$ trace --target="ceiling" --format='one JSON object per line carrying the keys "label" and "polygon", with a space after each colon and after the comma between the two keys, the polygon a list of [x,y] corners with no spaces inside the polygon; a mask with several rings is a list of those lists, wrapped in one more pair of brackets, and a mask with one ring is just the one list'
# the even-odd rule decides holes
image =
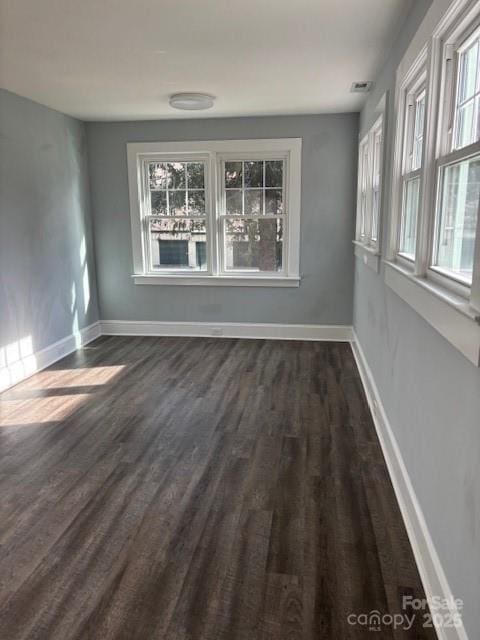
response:
{"label": "ceiling", "polygon": [[[360,110],[364,95],[349,93],[352,81],[373,80],[404,18],[412,6],[412,0],[171,0],[0,0],[0,86],[13,92],[84,120],[116,120],[278,114],[345,112]],[[181,91],[207,92],[217,97],[214,108],[204,112],[179,112],[168,106],[168,95]]]}

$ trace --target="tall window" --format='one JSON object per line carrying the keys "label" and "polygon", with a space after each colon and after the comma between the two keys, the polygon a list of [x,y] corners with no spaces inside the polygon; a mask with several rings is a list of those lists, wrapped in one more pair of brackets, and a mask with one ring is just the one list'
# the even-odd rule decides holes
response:
{"label": "tall window", "polygon": [[147,276],[157,277],[159,282],[170,284],[180,281],[168,280],[168,276],[191,278],[203,283],[206,278],[229,278],[232,284],[242,283],[240,278],[270,280],[279,284],[299,279],[299,244],[301,139],[259,140],[128,144],[128,153],[134,263],[134,275],[141,284]]}
{"label": "tall window", "polygon": [[432,257],[432,269],[469,287],[472,283],[480,192],[480,26],[461,40],[457,45],[446,52],[444,75],[446,86],[450,85],[452,90],[446,95],[448,107],[444,113],[443,136],[440,147],[442,152],[438,158],[437,184],[438,196],[435,214],[434,237]]}
{"label": "tall window", "polygon": [[411,89],[406,91],[406,102],[405,117],[401,197],[402,201],[400,233],[398,250],[400,254],[409,259],[414,261],[416,244],[418,212],[420,201],[420,179],[422,158],[425,112],[425,100],[426,94],[424,73]]}
{"label": "tall window", "polygon": [[369,180],[369,140],[367,135],[360,144],[359,153],[359,186],[358,221],[357,225],[358,229],[357,234],[357,239],[363,242],[366,238],[366,225],[368,206]]}
{"label": "tall window", "polygon": [[220,219],[222,228],[222,253],[223,271],[239,271],[281,272],[284,267],[283,240],[285,221],[283,202],[285,164],[283,160],[257,160],[243,161],[227,160],[222,163],[223,184],[224,188]]}
{"label": "tall window", "polygon": [[359,148],[358,179],[357,224],[356,241],[376,251],[378,250],[381,203],[381,185],[383,142],[383,119],[381,115],[360,143]]}
{"label": "tall window", "polygon": [[206,260],[201,260],[195,248],[198,242],[206,243],[206,215],[205,184],[206,162],[147,162],[143,165],[148,178],[148,200],[146,204],[145,221],[147,228],[146,256],[149,270],[177,269],[186,270],[206,270]]}

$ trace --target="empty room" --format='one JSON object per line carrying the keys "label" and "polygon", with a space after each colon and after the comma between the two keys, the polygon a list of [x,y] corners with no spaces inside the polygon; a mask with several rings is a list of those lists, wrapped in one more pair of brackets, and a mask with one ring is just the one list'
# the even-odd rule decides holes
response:
{"label": "empty room", "polygon": [[479,0],[147,0],[0,0],[0,640],[479,640],[480,634],[480,4]]}

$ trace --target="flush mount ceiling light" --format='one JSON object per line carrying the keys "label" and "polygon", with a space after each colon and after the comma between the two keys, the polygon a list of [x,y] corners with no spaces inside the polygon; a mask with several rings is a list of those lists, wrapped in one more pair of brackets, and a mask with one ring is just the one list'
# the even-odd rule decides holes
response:
{"label": "flush mount ceiling light", "polygon": [[358,82],[353,82],[351,86],[350,92],[354,93],[358,92],[359,93],[366,93],[370,91],[372,86],[372,82],[370,81],[356,81]]}
{"label": "flush mount ceiling light", "polygon": [[176,109],[187,110],[203,110],[211,108],[214,102],[214,97],[208,94],[196,93],[178,93],[171,96],[169,100],[170,106]]}

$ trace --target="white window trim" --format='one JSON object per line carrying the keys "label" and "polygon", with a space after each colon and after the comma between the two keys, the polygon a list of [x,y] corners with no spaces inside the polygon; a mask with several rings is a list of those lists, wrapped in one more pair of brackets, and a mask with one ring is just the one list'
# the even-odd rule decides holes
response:
{"label": "white window trim", "polygon": [[[445,122],[442,111],[445,104],[444,90],[439,91],[442,84],[444,50],[449,35],[462,29],[467,22],[478,20],[479,9],[476,0],[455,0],[439,14],[437,5],[427,15],[398,68],[397,75],[395,120],[397,125],[392,180],[392,205],[385,271],[385,280],[388,286],[412,307],[476,366],[480,366],[480,215],[477,229],[473,281],[471,289],[448,277],[443,276],[440,269],[430,269],[433,247],[433,228],[436,207],[438,159],[441,155],[440,141],[444,138],[439,125]],[[401,211],[400,191],[403,156],[404,116],[403,103],[406,88],[425,63],[427,70],[427,83],[424,140],[421,171],[420,204],[417,223],[417,249],[414,264],[397,253]],[[457,152],[451,152],[448,157],[444,153],[440,163],[451,162]]]}
{"label": "white window trim", "polygon": [[[301,190],[301,160],[302,138],[286,138],[280,139],[230,140],[174,142],[127,143],[127,155],[132,241],[133,271],[132,277],[135,284],[239,286],[288,286],[299,286]],[[223,189],[220,168],[224,159],[268,159],[270,155],[275,158],[282,156],[286,161],[286,170],[284,178],[285,192],[286,230],[284,243],[285,249],[285,266],[280,274],[261,272],[251,274],[239,272],[222,272],[218,251],[216,247]],[[209,198],[207,232],[210,247],[207,271],[199,271],[183,274],[176,271],[153,273],[146,268],[147,258],[142,228],[143,216],[141,203],[143,195],[141,191],[142,166],[145,160],[166,158],[201,159],[206,161]]]}
{"label": "white window trim", "polygon": [[[358,159],[357,194],[356,233],[353,242],[355,255],[363,260],[364,264],[368,266],[378,273],[381,253],[380,249],[383,224],[383,174],[385,150],[385,111],[386,97],[383,96],[375,111],[377,116],[373,124],[365,135],[361,137],[359,144]],[[373,197],[375,177],[374,172],[375,168],[374,155],[375,139],[379,134],[381,138],[380,159],[378,187],[379,195],[377,225],[377,237],[372,239],[373,213]],[[363,153],[367,146],[367,175],[365,220],[364,224],[365,234],[361,235],[362,218],[363,216],[362,207]]]}

